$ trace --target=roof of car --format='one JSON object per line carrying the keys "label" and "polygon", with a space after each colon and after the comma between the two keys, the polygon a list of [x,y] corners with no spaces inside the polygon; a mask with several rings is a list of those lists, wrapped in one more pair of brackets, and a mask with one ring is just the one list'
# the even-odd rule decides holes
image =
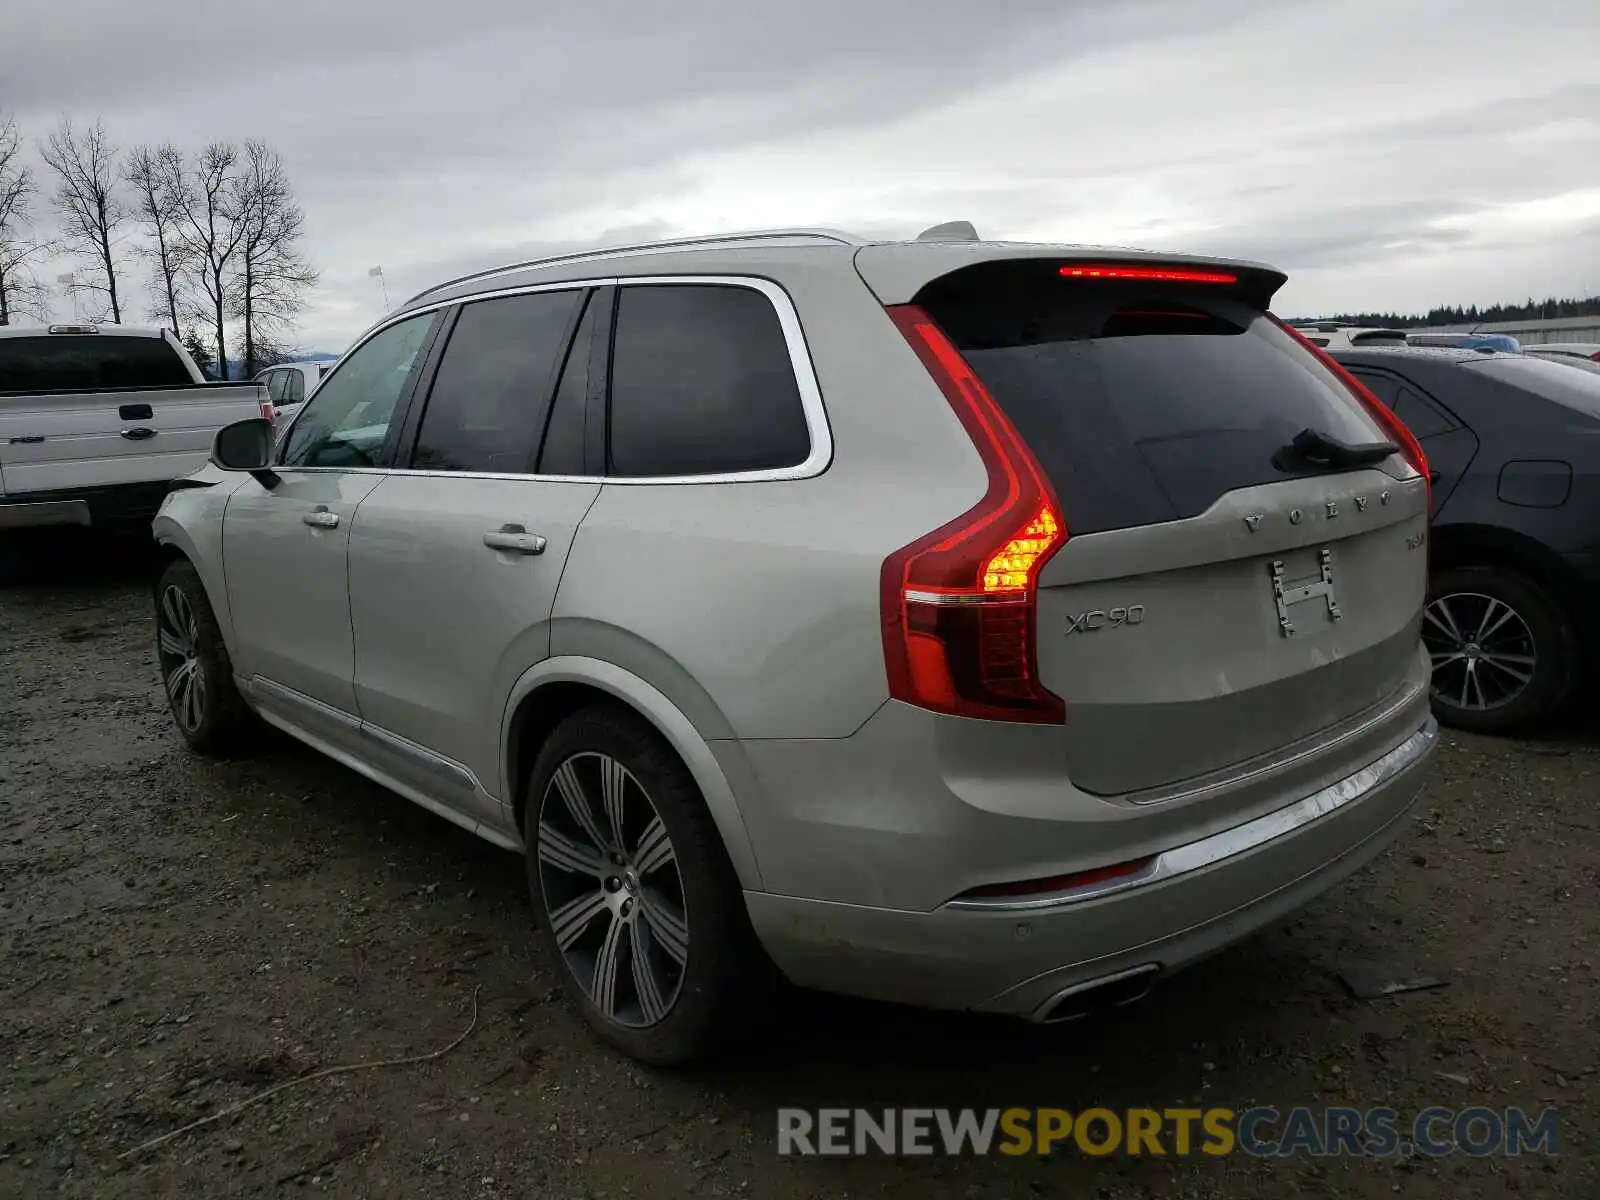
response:
{"label": "roof of car", "polygon": [[1481,350],[1460,347],[1403,345],[1390,343],[1364,343],[1352,347],[1330,346],[1326,352],[1337,358],[1356,357],[1379,359],[1386,357],[1405,359],[1466,362],[1479,361],[1492,356],[1506,358],[1517,357],[1511,354],[1502,352],[1485,353]]}
{"label": "roof of car", "polygon": [[911,240],[872,240],[834,230],[814,229],[763,230],[604,248],[511,264],[445,281],[411,297],[384,320],[413,309],[441,304],[492,291],[623,275],[631,277],[685,273],[685,267],[708,274],[750,272],[823,254],[849,256],[866,281],[886,303],[901,302],[925,280],[968,265],[995,259],[1074,257],[1090,262],[1111,261],[1214,265],[1248,275],[1272,293],[1287,278],[1274,268],[1255,262],[1119,247],[992,241],[941,232],[951,228],[944,225]]}

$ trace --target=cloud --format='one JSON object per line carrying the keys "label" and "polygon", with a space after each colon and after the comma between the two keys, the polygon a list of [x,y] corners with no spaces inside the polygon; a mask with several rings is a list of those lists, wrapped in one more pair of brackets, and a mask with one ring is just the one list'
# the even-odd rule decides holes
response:
{"label": "cloud", "polygon": [[307,341],[336,344],[364,327],[383,306],[370,266],[383,264],[391,301],[464,271],[602,242],[765,225],[836,225],[874,236],[903,236],[943,219],[970,218],[987,236],[1132,244],[1263,257],[1292,273],[1284,295],[1311,312],[1327,303],[1390,309],[1600,287],[1574,250],[1593,244],[1560,198],[1600,189],[1600,13],[1556,0],[1526,0],[1513,19],[1489,0],[1464,0],[1445,14],[1427,0],[1354,0],[1331,10],[1259,0],[1016,1],[982,8],[933,0],[823,0],[788,6],[693,0],[669,6],[614,0],[562,6],[471,0],[448,5],[292,0],[227,13],[196,0],[81,0],[0,15],[0,99],[36,135],[60,113],[103,118],[121,142],[262,137],[283,150],[307,210],[311,250],[324,278],[303,326]]}

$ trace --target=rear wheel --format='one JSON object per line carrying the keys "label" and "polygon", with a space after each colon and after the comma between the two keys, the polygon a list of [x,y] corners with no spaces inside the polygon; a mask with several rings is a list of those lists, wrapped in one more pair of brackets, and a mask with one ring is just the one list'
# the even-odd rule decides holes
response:
{"label": "rear wheel", "polygon": [[774,1000],[776,974],[750,927],[739,885],[694,781],[677,757],[645,723],[621,708],[597,707],[577,713],[558,726],[542,749],[531,772],[524,830],[530,886],[539,924],[568,992],[589,1024],[607,1040],[635,1058],[658,1065],[682,1064],[761,1028]]}
{"label": "rear wheel", "polygon": [[246,747],[256,730],[255,719],[235,686],[231,661],[198,573],[189,561],[179,560],[166,567],[156,587],[157,655],[170,710],[181,734],[193,749],[211,756],[229,756]]}
{"label": "rear wheel", "polygon": [[1561,604],[1537,583],[1516,573],[1489,567],[1464,567],[1443,571],[1432,580],[1423,625],[1423,640],[1432,663],[1433,711],[1441,723],[1460,729],[1491,734],[1511,733],[1554,716],[1571,690],[1578,652],[1574,630]]}

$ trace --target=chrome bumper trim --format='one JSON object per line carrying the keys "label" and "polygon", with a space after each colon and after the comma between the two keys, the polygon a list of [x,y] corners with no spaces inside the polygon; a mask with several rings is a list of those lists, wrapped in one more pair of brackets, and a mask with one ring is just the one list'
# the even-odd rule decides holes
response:
{"label": "chrome bumper trim", "polygon": [[1438,738],[1438,725],[1431,715],[1419,729],[1381,757],[1343,779],[1282,808],[1217,834],[1161,852],[1141,872],[1071,889],[1023,898],[959,898],[946,903],[945,909],[988,912],[1034,912],[1079,904],[1141,887],[1206,868],[1290,834],[1354,802],[1406,771],[1424,757]]}

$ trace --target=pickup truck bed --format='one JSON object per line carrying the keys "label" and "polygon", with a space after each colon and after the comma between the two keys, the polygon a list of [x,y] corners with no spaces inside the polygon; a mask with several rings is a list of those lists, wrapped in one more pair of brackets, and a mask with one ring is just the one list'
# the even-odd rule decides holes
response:
{"label": "pickup truck bed", "polygon": [[[97,526],[149,521],[172,483],[205,463],[216,431],[228,423],[262,414],[266,393],[261,383],[206,383],[173,338],[161,331],[104,332],[57,335],[76,339],[67,357],[43,331],[12,332],[0,342],[0,382],[50,382],[53,372],[82,379],[92,351],[102,359],[115,359],[114,339],[145,338],[138,354],[146,358],[164,341],[175,357],[171,363],[135,363],[147,378],[165,378],[166,385],[0,391],[0,530],[69,524]],[[11,372],[4,370],[6,351],[11,351]]]}

